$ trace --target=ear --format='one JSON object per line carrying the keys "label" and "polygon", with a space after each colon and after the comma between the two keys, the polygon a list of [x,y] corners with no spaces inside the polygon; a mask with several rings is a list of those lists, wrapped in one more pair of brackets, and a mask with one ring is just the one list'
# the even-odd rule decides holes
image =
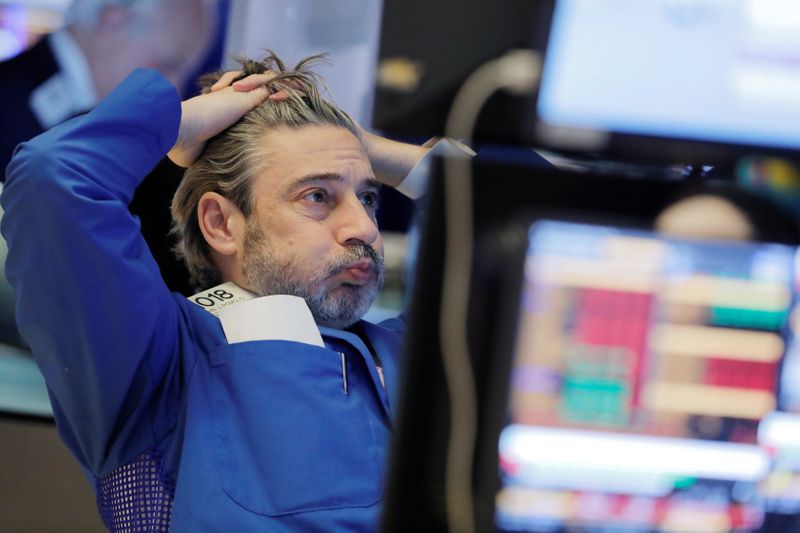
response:
{"label": "ear", "polygon": [[200,198],[197,209],[198,222],[202,233],[206,241],[212,249],[224,256],[234,256],[239,252],[243,251],[244,232],[246,227],[244,215],[229,199],[215,192],[206,192]]}

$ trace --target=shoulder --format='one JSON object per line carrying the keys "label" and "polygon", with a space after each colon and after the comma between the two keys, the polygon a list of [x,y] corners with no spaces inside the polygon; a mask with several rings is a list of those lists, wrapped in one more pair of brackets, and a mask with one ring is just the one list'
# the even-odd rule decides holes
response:
{"label": "shoulder", "polygon": [[363,320],[359,322],[357,327],[364,333],[367,338],[373,345],[385,345],[386,347],[399,345],[401,342],[406,330],[406,319],[402,316],[385,320],[377,324]]}
{"label": "shoulder", "polygon": [[397,317],[389,318],[391,319],[384,320],[377,324],[377,328],[378,327],[392,332],[404,334],[407,328],[407,321],[404,313]]}
{"label": "shoulder", "polygon": [[183,335],[188,335],[199,349],[203,351],[208,351],[227,343],[222,326],[218,318],[179,293],[173,292],[172,297],[176,303],[178,310]]}

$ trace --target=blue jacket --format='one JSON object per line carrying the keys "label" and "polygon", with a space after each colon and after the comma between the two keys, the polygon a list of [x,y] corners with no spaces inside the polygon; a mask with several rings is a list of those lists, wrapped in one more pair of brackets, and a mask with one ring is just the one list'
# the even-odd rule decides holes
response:
{"label": "blue jacket", "polygon": [[[387,327],[361,322],[352,332],[321,328],[326,348],[288,341],[254,341],[228,345],[217,318],[165,287],[128,205],[138,184],[175,142],[180,119],[180,103],[177,91],[156,72],[139,70],[89,114],[56,127],[19,148],[10,166],[2,199],[2,231],[8,243],[7,275],[17,293],[17,321],[46,379],[60,435],[95,484],[101,515],[112,530],[143,519],[151,531],[213,531],[334,531],[373,530],[377,527],[394,400],[401,321],[392,321]],[[347,353],[348,394],[343,392],[340,352]],[[373,355],[382,363],[387,389],[381,385]]]}

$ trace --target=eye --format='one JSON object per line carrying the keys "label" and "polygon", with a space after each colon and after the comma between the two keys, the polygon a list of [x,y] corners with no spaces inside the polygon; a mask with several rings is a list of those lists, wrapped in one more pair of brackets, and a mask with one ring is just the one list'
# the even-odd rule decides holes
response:
{"label": "eye", "polygon": [[369,191],[361,195],[361,203],[368,209],[375,210],[378,208],[379,200],[379,196],[377,192],[373,191]]}
{"label": "eye", "polygon": [[314,203],[327,203],[329,199],[329,196],[326,191],[320,189],[316,189],[309,192],[302,197]]}

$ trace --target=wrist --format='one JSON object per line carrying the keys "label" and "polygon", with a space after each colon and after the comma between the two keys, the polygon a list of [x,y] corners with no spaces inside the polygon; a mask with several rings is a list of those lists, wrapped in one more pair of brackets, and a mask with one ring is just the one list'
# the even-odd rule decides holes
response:
{"label": "wrist", "polygon": [[181,102],[181,118],[177,138],[173,146],[167,154],[168,158],[177,165],[185,168],[190,166],[199,155],[202,149],[203,142],[199,141],[197,133],[192,126],[192,122],[186,119],[187,115],[188,100]]}
{"label": "wrist", "polygon": [[383,183],[392,187],[397,187],[414,167],[430,149],[425,147],[394,141],[366,131],[362,130],[361,140],[368,158],[372,165],[377,179]]}

